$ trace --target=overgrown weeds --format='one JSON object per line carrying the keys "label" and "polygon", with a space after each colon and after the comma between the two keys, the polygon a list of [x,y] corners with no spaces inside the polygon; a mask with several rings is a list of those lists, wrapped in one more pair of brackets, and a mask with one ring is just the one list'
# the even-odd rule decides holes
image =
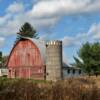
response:
{"label": "overgrown weeds", "polygon": [[71,78],[66,80],[54,82],[37,81],[21,79],[7,79],[1,78],[0,81],[0,100],[100,100],[100,91],[98,87],[95,84],[94,80],[91,80],[87,78]]}

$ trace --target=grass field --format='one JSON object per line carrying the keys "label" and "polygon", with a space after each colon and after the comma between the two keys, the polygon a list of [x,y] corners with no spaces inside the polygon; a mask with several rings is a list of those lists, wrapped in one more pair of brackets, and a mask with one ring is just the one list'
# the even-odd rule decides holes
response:
{"label": "grass field", "polygon": [[51,82],[40,80],[41,81],[36,80],[32,80],[18,79],[14,79],[0,78],[0,100],[100,100],[100,77],[97,77],[97,78],[93,76],[94,77],[87,77],[75,78],[71,78],[64,80],[55,82]]}

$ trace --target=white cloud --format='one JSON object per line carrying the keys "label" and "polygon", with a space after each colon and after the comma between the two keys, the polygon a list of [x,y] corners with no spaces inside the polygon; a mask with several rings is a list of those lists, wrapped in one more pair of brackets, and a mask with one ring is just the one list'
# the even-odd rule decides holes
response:
{"label": "white cloud", "polygon": [[24,12],[25,7],[26,6],[19,2],[15,2],[9,6],[8,7],[6,10],[6,14],[4,16],[0,17],[0,34],[6,36],[14,34],[16,34],[23,23],[24,24],[26,22],[30,22],[36,29],[40,28],[44,28],[47,29],[53,27],[57,21],[58,21],[59,17],[43,18],[35,18],[31,15],[30,14],[31,9],[27,11]]}
{"label": "white cloud", "polygon": [[63,41],[63,45],[66,46],[74,45],[74,38],[72,37],[66,36],[61,40]]}
{"label": "white cloud", "polygon": [[95,1],[91,0],[41,0],[43,1],[39,1],[36,5],[33,6],[31,13],[34,17],[41,17],[39,18],[43,17],[47,17],[60,16],[73,14],[88,13],[99,11],[100,7],[100,0],[93,0]]}
{"label": "white cloud", "polygon": [[100,39],[100,23],[96,24],[96,23],[92,25],[88,33],[88,34],[92,34],[93,35],[93,39]]}
{"label": "white cloud", "polygon": [[0,47],[3,46],[5,39],[6,38],[0,37]]}
{"label": "white cloud", "polygon": [[20,12],[24,11],[24,5],[21,3],[14,2],[14,3],[10,5],[7,9],[7,12],[14,13]]}
{"label": "white cloud", "polygon": [[15,21],[8,21],[8,23],[4,26],[0,27],[0,34],[3,34],[1,35],[6,36],[16,34],[17,31],[18,33],[19,27],[19,21],[18,23],[15,19]]}
{"label": "white cloud", "polygon": [[9,21],[9,19],[11,16],[12,15],[8,14],[2,17],[0,17],[0,26],[4,25],[5,24],[8,19]]}
{"label": "white cloud", "polygon": [[78,33],[76,36],[72,37],[65,36],[63,39],[60,39],[63,41],[64,47],[71,46],[78,46],[82,44],[83,43],[88,42],[86,41],[93,42],[97,40],[100,40],[100,23],[96,24],[95,22],[94,24],[92,24],[88,31],[85,33]]}
{"label": "white cloud", "polygon": [[[72,14],[87,13],[99,11],[100,5],[100,0],[94,0],[96,1],[90,0],[37,0],[37,3],[33,4],[33,7],[30,9],[26,11],[24,11],[26,7],[23,3],[17,2],[12,3],[7,9],[6,12],[5,16],[0,17],[0,34],[5,35],[9,35],[14,34],[18,31],[20,27],[23,23],[28,21],[29,22],[33,25],[34,25],[36,29],[42,28],[47,29],[51,29],[51,27],[55,26],[55,25],[62,16]],[[66,39],[67,37],[63,40],[70,41],[71,43],[71,40]],[[72,37],[71,39],[73,40]]]}

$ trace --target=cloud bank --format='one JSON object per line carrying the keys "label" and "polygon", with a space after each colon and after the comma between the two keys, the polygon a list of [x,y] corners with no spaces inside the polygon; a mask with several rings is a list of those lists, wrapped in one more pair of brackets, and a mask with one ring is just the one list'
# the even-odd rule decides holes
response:
{"label": "cloud bank", "polygon": [[[36,0],[36,3],[33,3],[32,7],[26,11],[27,7],[24,3],[20,2],[14,2],[7,7],[7,9],[5,9],[5,13],[6,12],[4,16],[0,16],[0,34],[5,37],[11,35],[13,35],[17,33],[20,27],[23,23],[27,21],[31,23],[37,29],[46,29],[46,30],[51,28],[54,27],[57,22],[64,16],[71,15],[88,14],[95,13],[99,13],[100,11],[100,0]],[[100,28],[100,24],[93,24],[90,28],[88,32],[86,33],[82,33],[78,34],[74,37],[70,37],[66,36],[62,39],[64,43],[65,46],[73,45],[77,45],[84,41],[84,39],[88,39],[90,35],[92,35],[92,39],[100,39],[100,35],[99,32]]]}
{"label": "cloud bank", "polygon": [[99,40],[100,38],[100,23],[96,24],[95,22],[93,25],[92,24],[87,33],[80,33],[75,36],[76,37],[71,37],[65,36],[62,40],[65,47],[68,46],[78,46],[82,44],[83,43],[88,42],[86,41],[94,42],[95,40]]}

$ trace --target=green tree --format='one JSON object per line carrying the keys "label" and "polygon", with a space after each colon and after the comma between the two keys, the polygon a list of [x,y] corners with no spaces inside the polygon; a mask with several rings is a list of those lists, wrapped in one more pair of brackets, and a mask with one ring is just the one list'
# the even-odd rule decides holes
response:
{"label": "green tree", "polygon": [[22,26],[18,33],[17,34],[17,40],[21,38],[21,36],[25,37],[34,38],[38,38],[38,34],[36,34],[36,30],[31,26],[31,23],[30,25],[27,21],[26,24],[25,22],[23,26],[22,24]]}
{"label": "green tree", "polygon": [[86,43],[80,48],[78,54],[77,52],[78,56],[79,57],[74,57],[75,63],[74,65],[80,68],[81,68],[90,75],[91,73],[96,74],[94,75],[100,74],[100,43],[96,43],[92,44],[87,42],[88,43]]}

